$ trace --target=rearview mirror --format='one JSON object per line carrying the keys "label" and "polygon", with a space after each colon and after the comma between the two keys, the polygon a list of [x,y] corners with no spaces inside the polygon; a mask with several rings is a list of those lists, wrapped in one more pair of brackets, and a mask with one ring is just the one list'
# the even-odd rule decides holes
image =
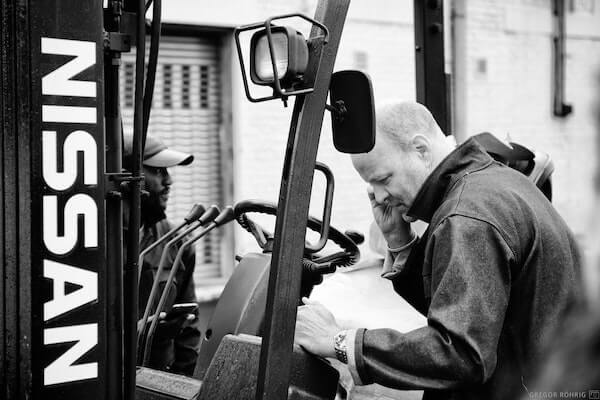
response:
{"label": "rearview mirror", "polygon": [[372,85],[369,77],[365,73],[354,70],[337,71],[332,74],[330,85],[330,100],[332,106],[327,108],[331,111],[331,116],[334,146],[340,152],[353,154],[369,152],[375,145],[375,117]]}

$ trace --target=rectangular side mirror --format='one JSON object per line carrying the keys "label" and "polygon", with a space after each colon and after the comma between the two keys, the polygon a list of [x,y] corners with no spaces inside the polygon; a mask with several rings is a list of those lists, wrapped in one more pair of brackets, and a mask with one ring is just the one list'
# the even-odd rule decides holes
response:
{"label": "rectangular side mirror", "polygon": [[333,110],[331,115],[334,145],[337,150],[344,153],[366,153],[374,147],[375,141],[375,117],[372,85],[369,77],[365,73],[355,70],[336,71],[332,75],[330,85],[330,99]]}

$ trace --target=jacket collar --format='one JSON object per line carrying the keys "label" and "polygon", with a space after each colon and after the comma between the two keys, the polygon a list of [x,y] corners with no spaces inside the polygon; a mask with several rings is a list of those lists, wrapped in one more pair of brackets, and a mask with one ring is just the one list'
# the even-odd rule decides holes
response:
{"label": "jacket collar", "polygon": [[441,204],[449,190],[453,187],[456,182],[469,173],[485,168],[493,162],[493,158],[472,138],[470,138],[459,146],[446,157],[431,173],[419,191],[412,205],[406,214],[412,217],[430,223],[432,216]]}

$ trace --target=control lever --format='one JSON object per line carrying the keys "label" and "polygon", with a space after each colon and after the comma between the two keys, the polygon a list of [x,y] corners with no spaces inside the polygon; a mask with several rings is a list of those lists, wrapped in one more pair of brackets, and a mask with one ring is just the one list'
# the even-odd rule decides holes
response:
{"label": "control lever", "polygon": [[302,273],[301,296],[309,296],[313,286],[320,285],[323,281],[323,275],[326,274],[336,272],[336,265],[331,262],[318,263],[303,257],[302,264]]}
{"label": "control lever", "polygon": [[357,231],[351,230],[346,230],[344,233],[357,245],[364,243],[365,238],[363,234]]}
{"label": "control lever", "polygon": [[[163,311],[176,274],[181,263],[181,261],[184,251],[191,245],[214,229],[235,219],[234,207],[228,206],[223,209],[219,215],[211,222],[198,234],[181,245],[171,269],[156,310],[156,314],[159,315],[161,311]],[[142,360],[142,366],[147,365],[151,353],[151,349],[155,332],[158,324],[158,318],[153,318],[146,338]]]}
{"label": "control lever", "polygon": [[141,276],[143,262],[145,255],[151,251],[159,245],[169,239],[178,231],[185,226],[189,225],[197,220],[206,211],[204,207],[200,204],[194,204],[194,205],[186,217],[184,217],[184,221],[179,225],[172,229],[149,246],[142,251],[139,256],[138,261],[138,283]]}
{"label": "control lever", "polygon": [[[185,230],[167,243],[163,250],[159,264],[147,302],[139,331],[137,334],[137,348],[140,349],[142,344],[142,340],[152,307],[158,292],[159,278],[165,266],[169,249],[191,232],[210,222],[218,216],[220,210],[216,205],[212,205],[197,219],[195,224]],[[156,320],[159,318],[155,318],[152,320]]]}
{"label": "control lever", "polygon": [[303,259],[302,264],[303,269],[307,272],[313,274],[317,273],[322,275],[323,274],[327,274],[335,272],[337,267],[331,262],[321,263],[316,263],[312,261],[307,259]]}

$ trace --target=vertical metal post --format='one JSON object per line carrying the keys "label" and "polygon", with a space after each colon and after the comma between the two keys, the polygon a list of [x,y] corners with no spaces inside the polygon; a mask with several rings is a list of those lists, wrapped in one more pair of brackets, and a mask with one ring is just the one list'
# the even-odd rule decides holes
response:
{"label": "vertical metal post", "polygon": [[[107,327],[107,377],[106,382],[107,398],[118,400],[123,398],[123,378],[124,374],[123,349],[123,252],[122,206],[120,188],[118,181],[107,181],[106,220],[107,263],[106,276],[107,281],[106,290],[107,305],[106,309]],[[121,173],[122,165],[122,145],[119,82],[119,70],[121,62],[121,56],[120,52],[105,48],[104,57],[105,90],[106,158],[106,174]],[[105,18],[104,24],[106,32],[120,32],[122,8],[122,0],[110,0]]]}
{"label": "vertical metal post", "polygon": [[0,337],[1,341],[0,374],[1,387],[0,398],[24,398],[30,396],[33,382],[31,374],[32,352],[32,332],[33,316],[31,276],[32,261],[31,244],[28,235],[31,231],[31,213],[22,211],[30,209],[29,201],[31,197],[31,159],[29,115],[31,111],[31,86],[20,83],[29,78],[31,71],[29,56],[30,36],[31,29],[29,22],[30,10],[29,5],[22,2],[3,2],[0,9],[1,19],[0,23],[1,47],[0,53],[1,83],[0,93],[2,133],[1,137],[2,163],[0,167],[2,224],[1,245],[0,290],[2,319]]}
{"label": "vertical metal post", "polygon": [[2,398],[22,398],[19,387],[21,375],[19,367],[20,346],[19,341],[19,320],[18,316],[19,294],[18,255],[18,193],[17,169],[18,154],[16,150],[19,124],[17,94],[25,96],[21,108],[29,107],[27,89],[17,85],[17,73],[25,58],[23,51],[27,43],[19,45],[20,41],[26,41],[28,34],[24,20],[26,20],[26,8],[19,15],[16,2],[2,2],[0,6],[1,19],[0,24],[0,69],[1,126],[2,165],[0,167],[1,173],[1,211],[2,230],[0,280],[1,309],[0,338],[0,385]]}
{"label": "vertical metal post", "polygon": [[[349,5],[349,0],[320,0],[318,7],[314,18],[328,27],[330,35],[328,44],[318,43],[310,48],[311,54],[307,75],[316,74],[315,89],[311,94],[296,97],[285,158],[279,197],[273,253],[270,271],[264,330],[259,367],[256,398],[277,400],[287,398],[291,365],[294,333],[298,298],[300,289],[301,263],[305,241],[306,224],[315,162],[330,80],[345,19]],[[311,38],[319,34],[321,30],[313,28]]]}
{"label": "vertical metal post", "polygon": [[0,391],[0,396],[7,397],[6,362],[5,331],[6,327],[5,322],[6,317],[5,308],[6,295],[5,286],[4,240],[5,234],[4,212],[5,208],[4,197],[5,189],[3,184],[4,170],[4,143],[5,121],[9,121],[8,116],[6,116],[5,105],[8,99],[4,98],[8,96],[9,90],[5,82],[8,71],[5,70],[7,63],[3,60],[8,59],[8,49],[9,49],[6,30],[8,25],[8,14],[7,5],[0,1],[0,367],[0,388],[4,388]]}
{"label": "vertical metal post", "polygon": [[443,132],[447,135],[451,134],[450,111],[447,92],[449,88],[447,74],[445,73],[443,0],[414,0],[415,59],[416,87],[417,101],[425,106],[430,110]]}
{"label": "vertical metal post", "polygon": [[553,59],[554,63],[553,74],[553,112],[555,116],[562,117],[568,116],[573,110],[572,105],[565,103],[565,44],[566,40],[565,25],[565,0],[553,0],[554,33],[553,36]]}
{"label": "vertical metal post", "polygon": [[[135,399],[135,376],[137,356],[137,347],[138,293],[138,259],[140,246],[139,239],[139,233],[141,217],[141,183],[143,144],[143,107],[145,64],[145,0],[136,0],[136,62],[134,113],[132,155],[132,180],[129,184],[129,192],[130,198],[128,236],[127,241],[126,260],[123,279],[124,291],[124,387],[125,399],[130,400]],[[133,5],[133,0],[131,2],[125,6]]]}

